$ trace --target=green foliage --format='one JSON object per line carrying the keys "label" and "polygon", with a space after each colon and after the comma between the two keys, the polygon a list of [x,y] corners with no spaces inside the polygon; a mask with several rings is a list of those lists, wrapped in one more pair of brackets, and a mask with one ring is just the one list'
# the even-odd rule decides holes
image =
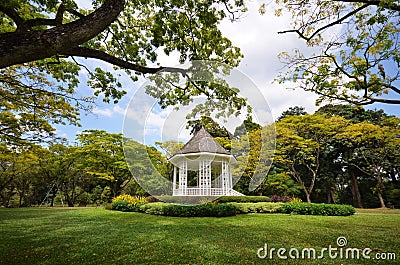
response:
{"label": "green foliage", "polygon": [[112,204],[111,209],[114,210],[120,211],[127,212],[139,211],[139,206],[143,204],[147,203],[147,201],[145,197],[135,197],[127,194],[123,194],[116,197],[112,199]]}
{"label": "green foliage", "polygon": [[139,204],[147,203],[148,202],[146,198],[144,197],[142,197],[132,196],[128,194],[122,194],[112,199],[112,203],[114,203],[120,201],[124,201],[128,203],[129,204],[135,205],[135,206]]}
{"label": "green foliage", "polygon": [[264,194],[270,196],[274,195],[283,197],[288,196],[299,196],[302,190],[301,184],[299,184],[291,177],[289,172],[277,172],[279,168],[274,168],[274,171],[270,171],[266,179],[262,184],[261,188]]}
{"label": "green foliage", "polygon": [[157,198],[162,201],[168,203],[173,203],[178,202],[182,204],[196,204],[209,202],[216,198],[215,196],[174,196],[164,195],[162,196],[158,196]]}
{"label": "green foliage", "polygon": [[389,196],[389,202],[393,207],[400,208],[400,189],[394,189],[390,191]]}
{"label": "green foliage", "polygon": [[321,158],[329,147],[333,136],[337,134],[347,126],[348,121],[341,117],[329,117],[318,114],[311,115],[307,114],[302,116],[296,115],[288,116],[276,124],[277,132],[277,150],[274,162],[276,166],[281,167],[293,177],[302,187],[308,202],[311,202],[311,196],[318,176],[320,171],[321,162]]}
{"label": "green foliage", "polygon": [[[315,92],[319,97],[316,103],[339,100],[362,105],[378,102],[393,104],[399,104],[400,102],[397,97],[400,91],[398,86],[399,76],[396,71],[391,71],[391,67],[398,68],[400,64],[400,58],[398,50],[400,29],[398,25],[400,4],[397,0],[379,1],[324,1],[306,0],[294,5],[289,1],[283,0],[277,0],[276,15],[280,16],[285,11],[292,16],[291,28],[280,33],[297,33],[300,38],[304,39],[309,47],[314,47],[316,52],[312,54],[305,50],[295,49],[293,53],[281,52],[280,57],[281,61],[288,66],[287,71],[280,74],[277,80],[282,83],[288,81],[295,82],[300,88]],[[332,31],[341,31],[332,39]],[[344,23],[349,26],[344,28],[340,27]]]}
{"label": "green foliage", "polygon": [[126,201],[120,200],[121,201],[117,201],[113,203],[112,202],[111,210],[121,211],[126,212],[130,212],[137,211],[137,207],[134,205],[130,204]]}
{"label": "green foliage", "polygon": [[354,215],[355,211],[354,207],[349,205],[322,204],[304,203],[283,203],[277,212],[290,214],[311,215],[317,215],[338,216],[345,216]]}
{"label": "green foliage", "polygon": [[[62,83],[69,77],[65,76],[59,76],[59,73],[54,72],[54,81],[47,78],[49,68],[39,63],[30,63],[25,66],[14,66],[4,69],[0,69],[0,91],[2,98],[0,105],[1,110],[0,115],[0,140],[12,144],[22,145],[30,142],[49,141],[54,138],[55,129],[53,124],[62,124],[79,125],[79,114],[77,106],[84,104],[90,109],[91,102],[91,98],[84,98],[72,97],[73,90]],[[71,62],[65,62],[65,71],[69,71],[75,75],[79,75],[77,69],[71,66]],[[77,76],[69,78],[72,87],[78,81]]]}
{"label": "green foliage", "polygon": [[82,193],[77,197],[76,202],[77,202],[79,206],[86,206],[92,202],[91,199],[91,197],[89,193],[85,192]]}
{"label": "green foliage", "polygon": [[[178,52],[180,63],[198,60],[211,60],[234,67],[238,65],[242,55],[239,48],[234,46],[230,40],[223,36],[218,26],[228,15],[233,19],[245,9],[243,1],[222,2],[189,0],[185,2],[164,0],[160,1],[92,1],[93,10],[80,10],[78,1],[7,0],[0,3],[0,34],[15,37],[9,46],[5,40],[0,53],[10,55],[10,49],[17,49],[21,45],[29,43],[30,47],[39,48],[37,52],[32,51],[16,52],[22,56],[26,54],[38,54],[38,57],[25,58],[25,64],[17,65],[21,60],[6,68],[0,69],[0,84],[2,97],[1,108],[4,112],[0,116],[1,126],[0,137],[15,142],[33,140],[25,133],[34,132],[35,138],[42,141],[54,135],[53,123],[67,123],[78,125],[79,110],[90,110],[93,106],[94,98],[99,96],[106,102],[118,102],[125,93],[120,81],[123,70],[134,82],[143,74],[149,73],[153,74],[162,69],[174,77],[183,73],[164,66],[155,66],[160,55],[170,56],[173,52]],[[215,109],[219,107],[233,113],[246,106],[246,100],[240,97],[236,90],[230,88],[225,84],[209,84],[203,81],[189,81],[189,74],[185,73],[186,84],[180,88],[175,82],[162,82],[163,86],[160,90],[149,89],[148,93],[157,98],[162,107],[173,105],[177,107],[191,101],[193,97],[203,94],[210,98],[207,107]],[[81,71],[87,72],[87,83],[93,90],[94,97],[77,97],[76,90],[82,79],[78,78]],[[104,24],[100,30],[95,27],[85,26],[70,32],[64,26],[69,23],[82,23],[83,17],[94,12],[104,12],[91,17],[91,25]],[[104,67],[94,67],[87,63],[86,58],[93,58],[113,64],[115,71],[104,70]],[[57,38],[56,34],[68,40],[55,50],[42,44],[54,45],[52,38]],[[20,33],[37,32],[30,35],[34,37],[18,41]],[[74,47],[85,52],[77,54],[62,54]],[[41,35],[46,35],[48,39],[40,44],[36,45]],[[104,3],[115,10],[104,10],[99,7]],[[116,14],[107,20],[103,20],[107,13]],[[89,41],[81,34],[93,36]],[[82,39],[81,43],[69,43],[78,39]],[[64,58],[66,56],[75,56],[74,59]],[[195,76],[191,76],[191,80],[198,80]],[[54,30],[54,26],[59,26],[58,30]],[[76,56],[81,58],[78,63]],[[53,54],[47,53],[54,50]]]}
{"label": "green foliage", "polygon": [[283,112],[282,113],[278,118],[277,121],[279,121],[285,118],[285,117],[297,115],[298,116],[302,116],[306,114],[307,114],[304,107],[298,106],[294,106],[296,107],[289,107],[289,109]]}
{"label": "green foliage", "polygon": [[262,202],[259,202],[255,203],[229,203],[236,207],[236,213],[240,214],[255,213],[277,213],[281,207],[282,203]]}
{"label": "green foliage", "polygon": [[236,202],[237,203],[252,203],[265,202],[269,202],[270,200],[270,198],[266,196],[222,196],[215,200],[215,202],[220,203]]}
{"label": "green foliage", "polygon": [[150,203],[139,207],[139,210],[142,212],[155,215],[161,215],[179,217],[219,217],[234,216],[236,213],[236,207],[231,204],[215,204],[211,203],[195,205],[183,205],[160,203]]}
{"label": "green foliage", "polygon": [[250,121],[245,124],[235,133],[246,132],[246,130],[243,131],[243,126],[253,129],[242,135],[238,134],[232,141],[232,154],[237,158],[237,163],[232,165],[232,172],[233,176],[242,176],[240,180],[235,184],[234,189],[246,195],[252,195],[260,193],[260,186],[264,180],[271,166],[274,157],[275,143],[275,125],[268,125],[260,128]]}
{"label": "green foliage", "polygon": [[103,192],[101,194],[101,200],[104,202],[110,202],[112,197],[111,190],[109,186],[105,186],[107,187],[104,187]]}

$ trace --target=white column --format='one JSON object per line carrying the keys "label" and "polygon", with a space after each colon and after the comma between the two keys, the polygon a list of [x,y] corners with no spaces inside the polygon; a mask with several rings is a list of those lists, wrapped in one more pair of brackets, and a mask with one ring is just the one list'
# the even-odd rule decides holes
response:
{"label": "white column", "polygon": [[173,177],[173,196],[177,195],[176,194],[176,172],[177,174],[176,170],[176,166],[174,164]]}
{"label": "white column", "polygon": [[204,162],[205,161],[201,160],[199,162],[199,173],[198,178],[199,186],[198,184],[199,191],[199,195],[204,195],[204,174],[205,176],[204,171]]}
{"label": "white column", "polygon": [[206,195],[211,195],[211,161],[205,161],[206,165],[205,164],[206,168]]}
{"label": "white column", "polygon": [[180,195],[187,195],[187,161],[183,161],[180,163],[179,172],[179,187]]}
{"label": "white column", "polygon": [[233,188],[232,181],[231,167],[229,163],[227,161],[226,167],[227,165],[227,172],[228,184],[229,182],[228,188],[229,190]]}
{"label": "white column", "polygon": [[231,184],[229,170],[229,166],[228,162],[224,161],[222,163],[222,178],[223,192],[225,196],[231,188]]}

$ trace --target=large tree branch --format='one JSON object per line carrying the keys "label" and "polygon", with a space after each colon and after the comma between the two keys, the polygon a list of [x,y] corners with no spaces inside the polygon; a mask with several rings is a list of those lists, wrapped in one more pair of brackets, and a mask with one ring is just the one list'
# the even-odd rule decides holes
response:
{"label": "large tree branch", "polygon": [[102,51],[88,48],[84,47],[76,47],[62,53],[62,55],[71,56],[83,57],[88,58],[98,59],[109,63],[122,68],[131,70],[139,72],[145,74],[152,74],[156,73],[160,71],[181,73],[182,75],[187,76],[187,70],[181,68],[169,67],[147,67],[132,63],[122,59],[118,58],[107,53]]}
{"label": "large tree branch", "polygon": [[60,54],[67,56],[72,56],[89,58],[98,59],[109,63],[122,68],[131,70],[139,72],[145,74],[153,74],[164,69],[164,67],[160,67],[154,68],[141,66],[113,56],[107,53],[102,51],[84,47],[75,47],[65,51]]}
{"label": "large tree branch", "polygon": [[57,26],[62,25],[62,21],[64,16],[64,12],[66,11],[65,6],[62,4],[58,8],[55,19],[39,18],[27,20],[23,22],[23,29],[32,29],[32,27],[44,25],[51,26]]}
{"label": "large tree branch", "polygon": [[314,33],[307,37],[307,36],[302,33],[299,29],[290,30],[282,31],[278,32],[278,34],[281,34],[293,32],[297,33],[301,38],[307,41],[309,41],[313,38],[319,33],[324,30],[335,25],[337,25],[339,24],[348,18],[352,16],[371,5],[372,4],[366,4],[350,12],[344,16],[337,20],[326,25],[322,27],[317,29]]}
{"label": "large tree branch", "polygon": [[75,21],[45,30],[14,32],[0,34],[0,68],[42,59],[50,57],[64,52],[80,45],[93,38],[109,26],[117,17],[124,8],[125,0],[105,0],[102,6],[90,14]]}
{"label": "large tree branch", "polygon": [[382,6],[382,1],[378,0],[334,0],[332,1],[339,2],[356,3],[363,3],[371,5],[379,6],[388,9],[398,11],[400,11],[400,5],[396,4],[385,4],[384,2]]}
{"label": "large tree branch", "polygon": [[21,17],[19,15],[14,9],[6,7],[3,3],[0,3],[0,11],[9,17],[14,21],[18,28],[22,27],[25,20]]}

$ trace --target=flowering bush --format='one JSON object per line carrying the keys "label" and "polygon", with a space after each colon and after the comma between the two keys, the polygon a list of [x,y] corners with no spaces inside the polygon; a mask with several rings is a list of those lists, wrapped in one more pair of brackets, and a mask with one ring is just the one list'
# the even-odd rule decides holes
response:
{"label": "flowering bush", "polygon": [[129,204],[135,205],[145,203],[147,203],[147,201],[145,197],[136,196],[132,196],[128,194],[122,194],[112,199],[112,203],[119,201],[124,201],[128,203]]}
{"label": "flowering bush", "polygon": [[147,203],[147,201],[145,197],[140,197],[132,196],[127,194],[123,194],[113,198],[112,203],[112,210],[125,211],[137,211],[137,207],[140,205]]}

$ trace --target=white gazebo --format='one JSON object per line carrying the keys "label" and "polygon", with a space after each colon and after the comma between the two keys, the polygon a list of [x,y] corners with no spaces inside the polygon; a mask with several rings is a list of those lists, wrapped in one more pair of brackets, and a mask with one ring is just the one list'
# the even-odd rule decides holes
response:
{"label": "white gazebo", "polygon": [[[238,196],[244,195],[234,190],[233,191],[231,164],[237,162],[233,156],[214,140],[212,136],[202,127],[184,146],[184,147],[168,160],[174,165],[173,180],[173,196],[221,196],[225,195]],[[188,186],[188,182],[192,184],[192,186]],[[198,185],[193,186],[194,183]]]}

